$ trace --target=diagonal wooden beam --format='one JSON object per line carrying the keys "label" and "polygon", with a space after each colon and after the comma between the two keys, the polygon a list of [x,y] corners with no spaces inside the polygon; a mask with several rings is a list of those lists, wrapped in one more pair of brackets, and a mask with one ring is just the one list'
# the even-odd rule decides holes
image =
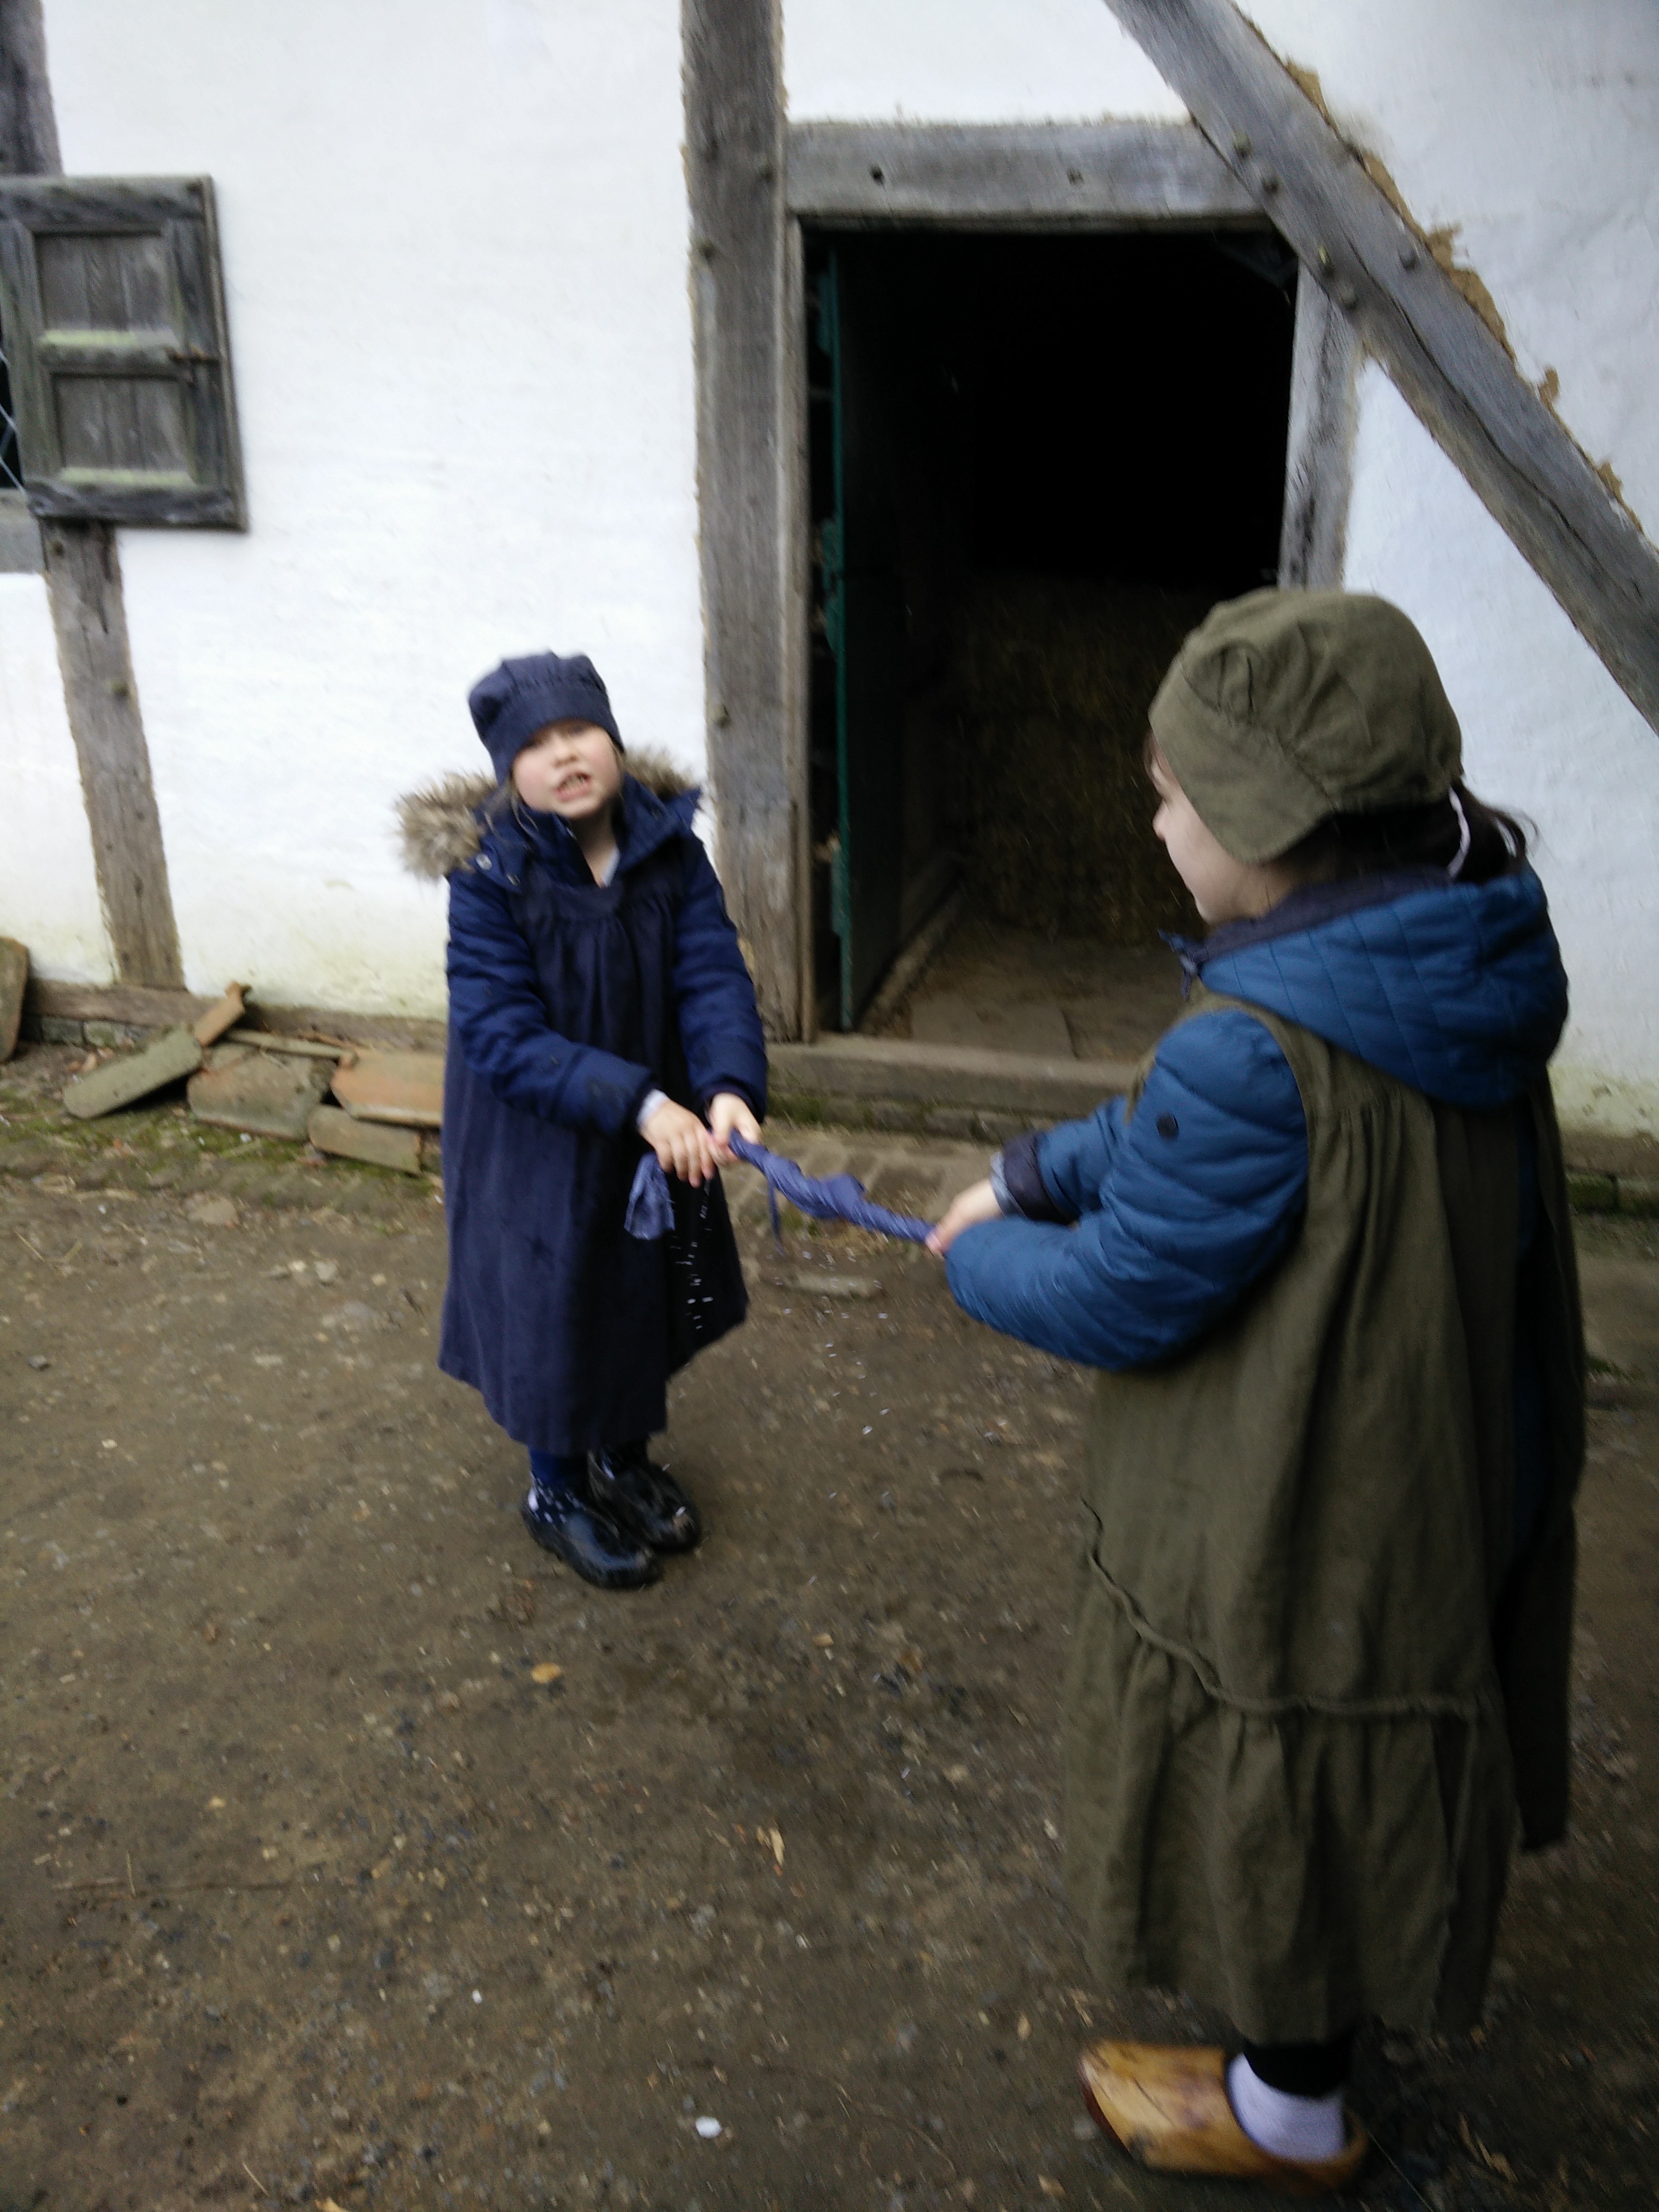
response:
{"label": "diagonal wooden beam", "polygon": [[1179,94],[1219,154],[1319,281],[1356,322],[1362,339],[1639,710],[1659,729],[1659,555],[1553,413],[1516,370],[1504,346],[1434,260],[1423,242],[1231,0],[1106,0],[1115,14]]}

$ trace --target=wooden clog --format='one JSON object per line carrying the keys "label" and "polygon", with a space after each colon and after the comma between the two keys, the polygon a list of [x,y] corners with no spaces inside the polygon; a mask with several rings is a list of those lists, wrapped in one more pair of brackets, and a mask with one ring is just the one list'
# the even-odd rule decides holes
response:
{"label": "wooden clog", "polygon": [[1151,2169],[1255,2181],[1280,2194],[1315,2197],[1340,2191],[1355,2179],[1370,2150],[1368,2136],[1352,2113],[1346,2114],[1349,2140],[1339,2156],[1325,2161],[1282,2160],[1258,2146],[1243,2130],[1233,2112],[1226,2088],[1226,2056],[1220,2049],[1103,2040],[1085,2048],[1079,2063],[1086,2108],[1097,2123],[1121,2148]]}

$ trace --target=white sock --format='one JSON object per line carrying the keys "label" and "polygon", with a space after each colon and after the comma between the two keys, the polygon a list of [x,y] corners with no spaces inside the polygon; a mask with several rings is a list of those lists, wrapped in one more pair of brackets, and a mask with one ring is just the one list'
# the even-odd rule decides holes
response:
{"label": "white sock", "polygon": [[1338,2156],[1346,2146],[1346,2132],[1341,2088],[1316,2098],[1279,2091],[1261,2081],[1242,2054],[1231,2060],[1226,2076],[1230,2101],[1242,2129],[1259,2147],[1280,2158],[1303,2161],[1323,2161]]}

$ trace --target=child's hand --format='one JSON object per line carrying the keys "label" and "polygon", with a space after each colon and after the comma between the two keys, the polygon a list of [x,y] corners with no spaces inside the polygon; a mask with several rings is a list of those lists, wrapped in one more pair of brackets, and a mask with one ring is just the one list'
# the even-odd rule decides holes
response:
{"label": "child's hand", "polygon": [[709,1103],[709,1119],[714,1157],[722,1164],[733,1164],[734,1158],[727,1141],[734,1130],[750,1143],[761,1143],[761,1129],[749,1105],[741,1097],[732,1093],[719,1093]]}
{"label": "child's hand", "polygon": [[927,1249],[942,1258],[963,1231],[983,1222],[1000,1218],[1001,1211],[990,1181],[987,1179],[963,1192],[953,1201],[927,1241]]}
{"label": "child's hand", "polygon": [[714,1147],[708,1131],[695,1114],[672,1101],[665,1101],[641,1126],[641,1133],[653,1151],[662,1170],[696,1187],[714,1172]]}

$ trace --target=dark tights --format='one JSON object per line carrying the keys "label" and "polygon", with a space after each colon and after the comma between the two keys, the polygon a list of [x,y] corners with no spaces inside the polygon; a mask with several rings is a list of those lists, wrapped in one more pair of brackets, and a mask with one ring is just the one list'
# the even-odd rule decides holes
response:
{"label": "dark tights", "polygon": [[1351,2030],[1327,2043],[1262,2045],[1243,2042],[1241,2049],[1253,2072],[1265,2084],[1286,2094],[1312,2098],[1328,2096],[1345,2085],[1350,2069],[1356,2031]]}

